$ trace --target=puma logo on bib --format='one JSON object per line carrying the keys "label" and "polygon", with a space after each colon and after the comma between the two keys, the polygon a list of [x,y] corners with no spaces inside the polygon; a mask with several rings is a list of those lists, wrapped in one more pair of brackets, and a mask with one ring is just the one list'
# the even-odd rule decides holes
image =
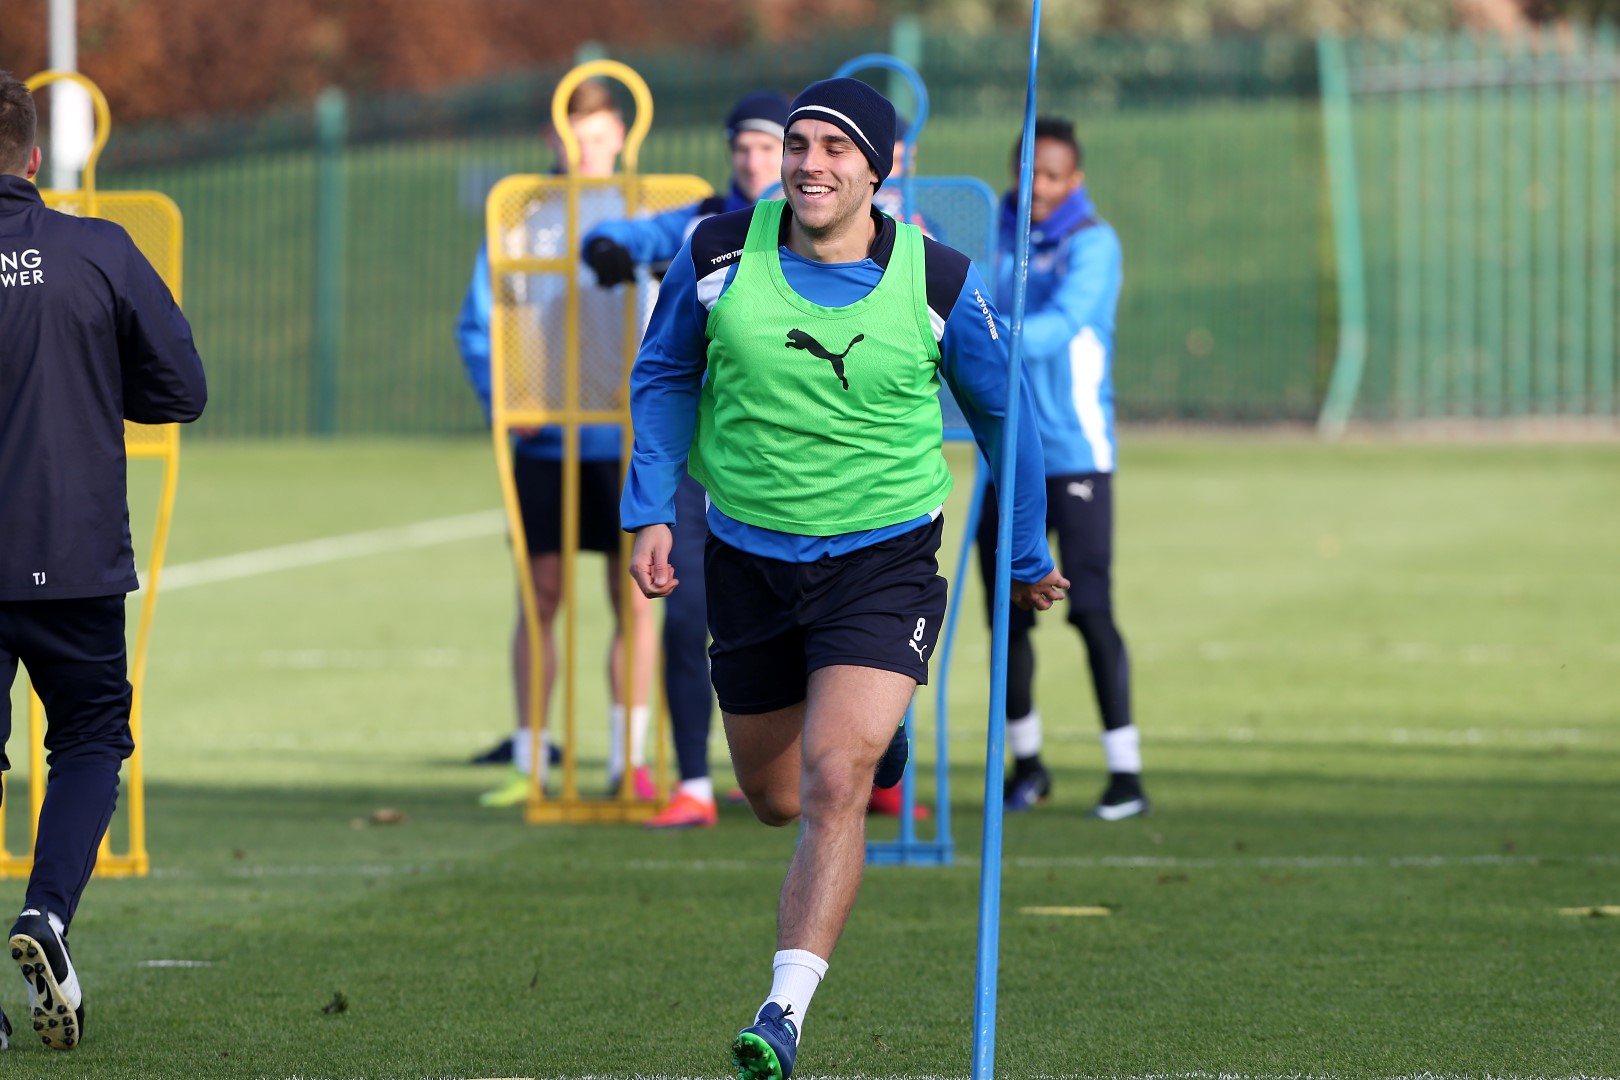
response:
{"label": "puma logo on bib", "polygon": [[856,344],[864,340],[864,334],[857,334],[842,352],[835,354],[830,352],[807,332],[797,329],[790,329],[785,347],[807,351],[813,356],[829,361],[835,374],[841,382],[845,390],[849,390],[849,382],[845,374],[844,359]]}

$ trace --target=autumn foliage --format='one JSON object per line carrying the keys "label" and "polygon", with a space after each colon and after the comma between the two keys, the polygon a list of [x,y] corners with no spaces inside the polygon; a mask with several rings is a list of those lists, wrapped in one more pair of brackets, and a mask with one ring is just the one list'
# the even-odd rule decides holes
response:
{"label": "autumn foliage", "polygon": [[[622,0],[120,0],[79,0],[79,68],[100,84],[123,120],[207,115],[309,100],[330,84],[361,91],[423,90],[568,60],[582,42],[597,41],[627,48],[785,40],[827,28],[864,24],[880,18],[879,0]],[[0,25],[0,65],[23,77],[46,66],[46,1],[7,3]]]}

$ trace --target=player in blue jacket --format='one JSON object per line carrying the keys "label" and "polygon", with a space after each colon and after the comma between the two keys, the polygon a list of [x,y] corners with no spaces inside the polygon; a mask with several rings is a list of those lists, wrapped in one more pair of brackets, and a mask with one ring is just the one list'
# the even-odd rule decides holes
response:
{"label": "player in blue jacket", "polygon": [[884,787],[899,782],[907,752],[900,723],[916,687],[924,682],[945,605],[945,584],[936,571],[943,501],[952,483],[942,454],[938,387],[948,381],[989,459],[1015,454],[1019,469],[1012,561],[1013,599],[1045,610],[1062,597],[1065,584],[1046,547],[1039,438],[1026,425],[1015,445],[1006,445],[1001,420],[1010,379],[1005,330],[970,260],[873,208],[873,195],[892,169],[894,107],[863,82],[836,78],[811,85],[794,101],[787,126],[781,174],[786,197],[701,222],[667,274],[630,380],[635,443],[621,510],[624,528],[637,532],[631,572],[646,596],[666,597],[682,586],[671,558],[676,489],[688,466],[709,492],[709,538],[704,557],[713,678],[738,779],[758,819],[772,826],[801,822],[798,844],[782,888],[770,995],[732,1045],[734,1061],[743,1080],[784,1080],[793,1072],[802,1023],[858,892],[863,869],[865,808],[874,778]]}
{"label": "player in blue jacket", "polygon": [[[1130,711],[1128,653],[1113,616],[1111,590],[1113,511],[1112,480],[1116,464],[1113,365],[1115,312],[1121,286],[1121,247],[1115,231],[1097,215],[1085,188],[1081,146],[1070,121],[1044,117],[1036,121],[1029,268],[1022,342],[1026,374],[1035,390],[1034,420],[1042,444],[1046,482],[1048,530],[1057,534],[1061,569],[1071,582],[1068,617],[1084,641],[1103,728],[1102,741],[1110,781],[1090,813],[1112,822],[1148,812],[1149,805],[1141,783],[1139,736]],[[1010,620],[1007,701],[1007,740],[1015,760],[1005,785],[1005,807],[1012,811],[1026,810],[1049,795],[1052,781],[1041,759],[1041,718],[1033,702],[1034,657],[1030,613],[1014,609]],[[1009,305],[1014,287],[1017,190],[1004,198],[997,300]],[[987,497],[978,537],[981,569],[988,596],[993,580],[997,512],[993,492]],[[1015,147],[1013,162],[1016,178],[1019,153]]]}
{"label": "player in blue jacket", "polygon": [[[707,620],[701,556],[709,534],[704,520],[705,492],[690,476],[682,478],[676,497],[678,508],[674,555],[687,569],[689,587],[669,597],[663,631],[663,657],[666,695],[680,780],[674,800],[644,824],[653,829],[709,827],[717,822],[717,803],[710,774],[708,749],[713,706],[707,651]],[[784,127],[790,106],[786,96],[762,89],[743,96],[728,113],[725,126],[733,170],[729,192],[649,218],[608,220],[597,225],[583,240],[583,256],[602,286],[611,287],[633,279],[636,265],[667,266],[699,223],[717,214],[752,207],[760,193],[780,179]]]}
{"label": "player in blue jacket", "polygon": [[[10,767],[3,750],[11,728],[10,688],[21,662],[45,708],[49,770],[23,908],[9,935],[10,950],[27,983],[33,1033],[54,1050],[71,1050],[84,1038],[84,995],[68,950],[68,934],[117,800],[121,762],[133,752],[125,638],[125,594],[138,588],[128,517],[124,421],[152,424],[192,421],[206,406],[206,382],[189,326],[162,279],[118,224],[49,211],[31,181],[40,166],[34,101],[24,84],[0,70],[0,483],[0,771]],[[11,1026],[0,1013],[0,1049],[8,1041]]]}
{"label": "player in blue jacket", "polygon": [[783,133],[789,107],[788,98],[777,92],[757,89],[738,100],[726,117],[725,132],[731,156],[731,181],[728,192],[649,217],[601,221],[586,233],[582,243],[582,256],[595,272],[599,284],[608,288],[633,279],[636,265],[662,268],[672,260],[700,221],[717,214],[752,207],[759,197],[780,180]]}
{"label": "player in blue jacket", "polygon": [[[609,785],[615,791],[624,769],[630,767],[637,797],[649,801],[657,795],[645,757],[644,738],[657,637],[649,605],[637,592],[631,597],[638,614],[634,641],[637,683],[627,704],[621,690],[626,635],[618,625],[620,582],[617,502],[620,485],[621,429],[612,423],[581,426],[579,550],[603,553],[609,563],[608,597],[615,620],[611,667],[612,710]],[[562,598],[561,555],[563,437],[560,427],[545,427],[514,442],[513,469],[539,607],[543,664],[539,715],[544,728],[556,663],[554,623]],[[625,137],[625,125],[610,90],[597,80],[585,80],[572,92],[567,107],[569,123],[580,146],[579,175],[590,177],[611,176]],[[488,416],[491,405],[490,337],[492,298],[487,250],[481,244],[455,332],[467,376]],[[504,783],[481,796],[483,806],[517,806],[527,799],[529,771],[537,768],[544,783],[547,761],[531,762],[527,728],[530,653],[525,621],[518,617],[512,648],[518,727],[511,741],[513,769]],[[618,333],[584,334],[581,344],[581,401],[613,401],[619,393],[623,366]],[[510,252],[560,257],[566,210],[560,199],[537,205],[505,239]],[[567,285],[555,274],[524,279],[530,305],[539,313],[543,348],[560,340]],[[624,324],[623,298],[600,290],[584,290],[580,297],[580,325],[607,329]],[[594,188],[580,192],[581,228],[625,213],[619,190]],[[622,739],[628,703],[629,739]]]}

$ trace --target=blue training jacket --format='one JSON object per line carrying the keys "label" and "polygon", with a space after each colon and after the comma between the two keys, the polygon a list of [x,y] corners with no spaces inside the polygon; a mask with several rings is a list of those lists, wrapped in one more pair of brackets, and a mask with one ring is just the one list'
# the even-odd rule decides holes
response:
{"label": "blue training jacket", "polygon": [[638,265],[656,266],[672,262],[699,222],[717,214],[752,207],[753,201],[745,197],[733,182],[726,196],[712,196],[699,202],[645,218],[609,220],[600,223],[587,233],[582,242],[582,249],[598,237],[605,237],[625,248]]}
{"label": "blue training jacket", "polygon": [[[623,287],[640,289],[643,317],[654,289],[650,282],[601,289],[587,269],[577,265],[580,301],[581,403],[585,408],[609,408],[617,400],[622,380]],[[493,303],[487,248],[481,243],[456,326],[456,338],[466,375],[488,418],[491,414],[491,312]],[[512,285],[525,291],[521,310],[532,323],[520,329],[530,364],[543,357],[551,372],[550,393],[560,406],[562,332],[567,283],[558,274],[535,274],[518,278]],[[550,200],[531,207],[524,223],[512,229],[505,240],[512,253],[555,258],[564,253],[565,208],[561,200]],[[582,425],[580,435],[582,461],[617,461],[621,456],[621,431],[617,424]],[[623,198],[616,189],[600,188],[582,191],[580,201],[580,226],[586,230],[602,220],[623,216]],[[530,458],[560,461],[564,453],[561,428],[547,427],[515,443],[516,452]]]}
{"label": "blue training jacket", "polygon": [[[1117,454],[1112,370],[1116,308],[1122,281],[1122,251],[1116,232],[1096,215],[1083,186],[1032,229],[1022,348],[1026,377],[1034,387],[1034,414],[1041,439],[1046,476],[1114,472]],[[1013,298],[1015,263],[1016,192],[1007,194],[1002,207],[1002,244],[998,270],[997,301],[1009,307]]]}
{"label": "blue training jacket", "polygon": [[[709,218],[699,225],[669,268],[631,376],[631,404],[635,441],[621,506],[621,523],[627,531],[656,523],[675,524],[674,490],[685,471],[707,364],[707,324],[710,311],[733,279],[753,213],[750,209]],[[931,323],[941,350],[940,374],[952,390],[983,453],[999,468],[1008,371],[1007,334],[976,268],[964,254],[925,238],[926,291]],[[892,219],[874,209],[878,233],[868,257],[856,263],[821,264],[779,248],[783,273],[792,289],[810,302],[829,307],[848,306],[866,295],[879,283],[893,251],[897,227]],[[737,522],[710,505],[706,520],[715,538],[755,555],[800,563],[845,554],[929,523],[932,514],[881,528],[826,537],[799,536]],[[1015,451],[1018,469],[1011,562],[1014,580],[1037,582],[1055,567],[1045,537],[1045,498],[1038,432],[1021,424]],[[1026,381],[1020,408],[1034,408]]]}

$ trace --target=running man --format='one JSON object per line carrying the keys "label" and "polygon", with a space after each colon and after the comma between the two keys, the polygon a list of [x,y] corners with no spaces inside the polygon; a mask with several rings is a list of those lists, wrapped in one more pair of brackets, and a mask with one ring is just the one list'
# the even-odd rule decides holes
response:
{"label": "running man", "polygon": [[[116,804],[121,764],[134,750],[125,638],[125,595],[138,588],[128,517],[124,421],[157,424],[194,421],[207,403],[206,381],[190,328],[164,282],[122,227],[48,210],[32,181],[40,166],[35,104],[24,83],[0,70],[0,607],[0,771],[10,767],[3,748],[11,729],[10,689],[20,661],[45,707],[49,771],[23,909],[10,932],[9,947],[27,983],[33,1032],[52,1049],[71,1050],[84,1038],[85,998],[68,948],[68,935]],[[0,1049],[12,1030],[0,1013]]]}
{"label": "running man", "polygon": [[[670,557],[675,490],[688,467],[710,494],[705,570],[713,679],[738,780],[756,816],[768,826],[802,823],[798,844],[781,891],[771,993],[731,1047],[740,1078],[785,1080],[793,1071],[803,1019],[855,901],[863,872],[866,805],[873,782],[898,783],[908,754],[901,723],[915,688],[925,682],[947,595],[936,561],[950,477],[941,447],[940,381],[949,382],[989,460],[1000,462],[1009,363],[1005,329],[969,259],[873,209],[873,195],[892,169],[895,116],[891,103],[862,82],[834,78],[814,84],[797,97],[788,119],[781,175],[786,198],[701,222],[669,270],[632,376],[634,450],[621,509],[623,526],[637,534],[630,572],[648,597],[668,597],[680,584]],[[1044,537],[1045,502],[1038,434],[1026,426],[1013,452],[1018,466],[1012,599],[1023,606],[1047,609],[1065,594]]]}

